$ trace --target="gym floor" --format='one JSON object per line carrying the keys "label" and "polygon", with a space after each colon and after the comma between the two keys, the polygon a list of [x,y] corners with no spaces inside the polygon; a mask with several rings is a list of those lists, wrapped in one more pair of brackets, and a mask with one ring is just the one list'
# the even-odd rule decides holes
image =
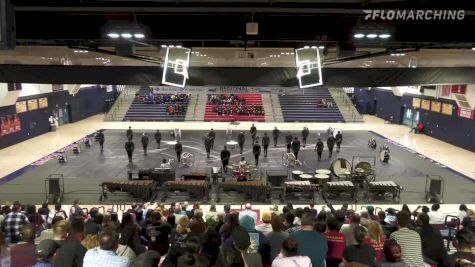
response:
{"label": "gym floor", "polygon": [[[267,159],[261,154],[257,176],[265,180],[267,170],[284,170],[291,171],[296,169],[313,174],[316,169],[328,169],[332,161],[338,158],[344,158],[351,163],[354,157],[360,157],[354,160],[373,162],[371,158],[362,158],[367,156],[376,158],[375,172],[377,181],[394,181],[404,188],[401,197],[401,203],[425,203],[425,186],[427,174],[443,176],[445,183],[445,191],[443,197],[444,203],[475,203],[475,182],[453,171],[446,167],[442,167],[403,147],[389,142],[381,136],[365,131],[343,131],[343,142],[341,151],[329,159],[326,144],[321,163],[317,161],[314,149],[318,134],[325,143],[327,133],[311,131],[306,148],[302,148],[299,154],[302,165],[294,168],[287,168],[282,165],[282,156],[286,151],[283,137],[288,133],[283,131],[279,139],[278,146],[273,148],[272,137]],[[64,204],[80,198],[83,204],[94,204],[98,202],[101,191],[100,182],[118,179],[126,179],[128,170],[137,171],[141,168],[151,168],[158,167],[163,158],[176,158],[174,147],[165,143],[173,140],[168,131],[162,131],[162,148],[158,149],[153,137],[154,132],[147,130],[150,140],[148,155],[144,157],[140,137],[144,131],[134,130],[135,149],[133,162],[129,164],[124,148],[125,130],[105,130],[105,153],[100,153],[98,144],[94,142],[91,148],[86,148],[81,144],[81,153],[77,154],[67,153],[68,163],[60,164],[55,158],[40,166],[29,170],[0,187],[0,202],[15,200],[21,196],[22,203],[40,203],[45,200],[45,178],[52,174],[64,174]],[[196,157],[192,168],[180,167],[176,169],[177,180],[184,174],[209,172],[209,167],[221,167],[219,154],[227,140],[226,131],[216,131],[216,139],[211,155],[211,159],[207,159],[202,138],[206,132],[182,130],[183,151],[191,153]],[[222,194],[220,203],[241,203],[247,201],[242,194],[231,192]],[[126,194],[109,194],[108,202],[117,203],[129,203],[137,200]],[[247,133],[243,155],[249,163],[254,164],[250,134]],[[391,152],[389,163],[382,163],[379,158],[379,146],[387,142]],[[231,149],[231,163],[238,163],[241,156],[238,147]],[[286,200],[296,203],[310,202],[308,198],[298,194]],[[166,201],[190,200],[188,196],[182,194],[172,195]],[[374,150],[367,147],[367,140],[373,136],[378,144],[378,149]],[[328,200],[336,204],[350,201],[342,197]],[[390,203],[390,199],[376,199],[373,203],[385,204]],[[319,192],[316,196],[316,203],[324,203]],[[279,197],[274,195],[272,203],[280,203]],[[211,191],[211,203],[215,200],[214,187]],[[301,140],[300,132],[293,131],[292,134]],[[230,170],[225,180],[233,180]],[[262,137],[264,131],[259,131],[258,136]],[[238,132],[233,132],[234,141]]]}

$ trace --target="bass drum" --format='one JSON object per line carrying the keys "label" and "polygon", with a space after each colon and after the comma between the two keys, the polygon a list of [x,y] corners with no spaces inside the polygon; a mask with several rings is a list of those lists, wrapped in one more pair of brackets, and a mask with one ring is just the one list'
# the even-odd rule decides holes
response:
{"label": "bass drum", "polygon": [[287,167],[292,166],[295,164],[295,159],[296,161],[295,155],[292,153],[285,153],[282,157],[282,162],[283,166]]}
{"label": "bass drum", "polygon": [[374,170],[372,166],[369,162],[360,162],[355,166],[355,170],[359,168],[359,169],[363,169],[365,171],[361,174],[365,176],[366,176],[367,183],[368,182],[376,181],[375,180]]}
{"label": "bass drum", "polygon": [[342,179],[346,178],[349,174],[351,174],[352,167],[350,162],[347,160],[343,158],[337,158],[331,163],[330,170],[334,176]]}
{"label": "bass drum", "polygon": [[194,155],[188,152],[183,152],[181,156],[181,162],[183,166],[192,167],[194,164]]}

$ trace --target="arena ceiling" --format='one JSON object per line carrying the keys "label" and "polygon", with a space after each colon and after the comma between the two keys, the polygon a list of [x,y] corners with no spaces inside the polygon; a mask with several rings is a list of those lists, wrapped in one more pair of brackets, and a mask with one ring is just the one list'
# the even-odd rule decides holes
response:
{"label": "arena ceiling", "polygon": [[[46,0],[11,0],[15,7],[17,26],[17,37],[19,45],[57,45],[95,47],[104,46],[114,46],[113,42],[101,35],[101,28],[107,23],[113,21],[126,21],[139,23],[149,28],[149,33],[144,43],[158,47],[162,44],[173,42],[190,47],[283,47],[293,48],[305,45],[324,45],[328,47],[337,47],[342,50],[373,47],[389,49],[410,48],[470,48],[475,42],[475,35],[471,34],[475,25],[475,10],[471,1],[461,0],[446,1],[430,0],[397,1],[393,0],[256,0],[202,0],[198,1],[186,0]],[[464,10],[465,16],[463,20],[452,20],[406,21],[400,20],[384,21],[378,20],[369,22],[364,19],[364,11],[369,9],[420,10]],[[368,24],[374,24],[391,30],[394,36],[386,41],[355,42],[353,36],[354,28]],[[246,35],[245,24],[252,21],[259,23],[259,34],[254,36]]]}

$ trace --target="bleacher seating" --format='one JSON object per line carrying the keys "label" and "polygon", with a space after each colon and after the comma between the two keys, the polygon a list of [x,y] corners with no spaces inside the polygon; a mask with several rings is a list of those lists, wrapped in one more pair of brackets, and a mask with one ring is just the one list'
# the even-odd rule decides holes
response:
{"label": "bleacher seating", "polygon": [[[125,121],[184,121],[188,104],[188,101],[179,104],[183,107],[183,112],[176,114],[169,114],[166,108],[170,105],[173,105],[173,103],[147,103],[146,96],[150,93],[150,89],[147,87],[142,87],[139,91],[137,96],[132,103],[123,119]],[[167,95],[160,95],[163,96],[169,96]]]}
{"label": "bleacher seating", "polygon": [[[264,115],[222,115],[218,114],[215,110],[216,105],[208,102],[206,106],[204,121],[255,121],[264,122],[265,120]],[[261,107],[263,106],[262,102],[262,98],[261,94],[238,94],[237,96],[245,101],[245,106],[256,106]]]}
{"label": "bleacher seating", "polygon": [[[318,88],[316,89],[307,89],[304,93],[284,95],[279,97],[283,116],[285,122],[301,121],[304,122],[344,122],[343,117],[327,88]],[[332,107],[320,107],[316,106],[322,101],[323,98],[332,103]]]}

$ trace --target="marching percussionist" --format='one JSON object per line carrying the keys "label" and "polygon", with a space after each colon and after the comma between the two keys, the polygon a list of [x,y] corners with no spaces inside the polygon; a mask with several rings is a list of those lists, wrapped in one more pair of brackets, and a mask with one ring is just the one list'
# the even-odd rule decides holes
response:
{"label": "marching percussionist", "polygon": [[320,138],[318,138],[315,149],[317,151],[318,161],[321,161],[321,158],[324,147],[324,144]]}
{"label": "marching percussionist", "polygon": [[257,132],[257,127],[256,129],[255,124],[252,124],[252,127],[250,129],[251,136],[253,141],[255,140]]}
{"label": "marching percussionist", "polygon": [[292,136],[290,132],[289,131],[285,138],[287,150],[287,153],[290,153],[290,150],[293,137]]}
{"label": "marching percussionist", "polygon": [[267,157],[267,154],[268,148],[270,144],[270,139],[268,135],[266,134],[268,133],[264,133],[264,136],[262,138],[262,143],[264,150],[264,157]]}
{"label": "marching percussionist", "polygon": [[210,158],[210,151],[212,147],[212,142],[213,142],[211,137],[210,137],[208,133],[207,135],[204,136],[204,144],[207,156],[207,160],[208,159]]}
{"label": "marching percussionist", "polygon": [[255,165],[258,166],[259,159],[261,151],[261,146],[260,146],[258,141],[256,141],[253,147],[253,152],[255,159]]}
{"label": "marching percussionist", "polygon": [[131,126],[129,126],[129,128],[126,132],[126,136],[129,140],[130,138],[128,137],[133,137],[133,132],[131,128]]}
{"label": "marching percussionist", "polygon": [[100,147],[100,152],[103,152],[103,147],[105,139],[105,137],[103,131],[104,130],[99,130],[98,134],[97,134],[96,138],[99,143]]}
{"label": "marching percussionist", "polygon": [[272,134],[273,134],[274,143],[274,147],[278,146],[277,145],[277,143],[280,132],[276,126],[275,129],[274,129]]}
{"label": "marching percussionist", "polygon": [[177,155],[177,160],[179,163],[181,159],[181,155],[183,148],[181,142],[180,143],[179,139],[175,145],[175,151]]}
{"label": "marching percussionist", "polygon": [[163,160],[162,158],[162,164],[161,162],[160,168],[171,168],[171,166],[169,162],[170,161],[166,161],[168,160],[164,158]]}
{"label": "marching percussionist", "polygon": [[240,154],[244,153],[243,152],[243,148],[245,140],[245,136],[244,132],[241,131],[238,135],[237,140],[238,138],[238,144],[240,148]]}
{"label": "marching percussionist", "polygon": [[214,143],[216,136],[216,134],[214,130],[213,129],[212,127],[210,131],[208,134],[208,136],[211,140],[211,148],[214,149]]}
{"label": "marching percussionist", "polygon": [[329,136],[327,140],[327,145],[329,152],[329,158],[333,157],[332,156],[333,150],[335,143],[335,139],[332,134],[330,135]]}
{"label": "marching percussionist", "polygon": [[147,153],[147,149],[149,142],[149,138],[145,132],[144,132],[142,136],[141,141],[143,148],[144,154],[146,157]]}
{"label": "marching percussionist", "polygon": [[245,157],[241,157],[241,160],[240,160],[238,165],[239,169],[247,169],[247,164],[248,166],[247,160],[246,162]]}
{"label": "marching percussionist", "polygon": [[299,140],[298,141],[298,137],[294,137],[294,141],[291,144],[292,152],[295,156],[295,159],[298,160],[298,155],[300,148],[301,144]]}
{"label": "marching percussionist", "polygon": [[340,148],[342,141],[343,138],[341,133],[342,132],[338,131],[335,137],[335,141],[336,141],[337,148],[336,152],[339,152],[340,150]]}
{"label": "marching percussionist", "polygon": [[128,140],[125,144],[125,149],[127,153],[129,161],[130,162],[132,162],[132,158],[133,152],[135,148],[135,146],[132,140],[132,135],[130,135],[128,136]]}
{"label": "marching percussionist", "polygon": [[307,138],[309,135],[309,131],[308,127],[304,127],[302,131],[302,141],[304,149],[306,145]]}
{"label": "marching percussionist", "polygon": [[154,136],[157,144],[157,148],[160,149],[160,144],[162,136],[159,130],[157,130]]}

